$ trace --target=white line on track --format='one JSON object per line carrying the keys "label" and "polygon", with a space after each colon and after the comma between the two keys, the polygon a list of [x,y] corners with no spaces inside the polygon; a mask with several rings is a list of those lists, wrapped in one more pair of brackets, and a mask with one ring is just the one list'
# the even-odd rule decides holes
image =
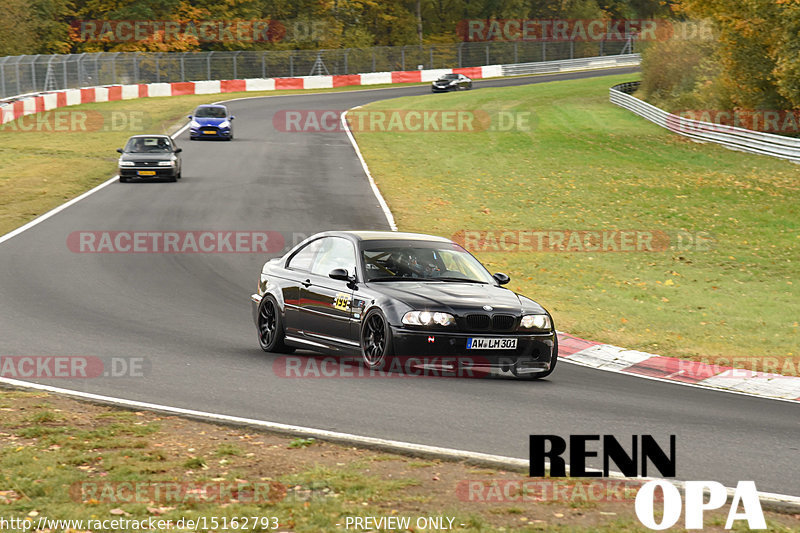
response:
{"label": "white line on track", "polygon": [[397,231],[397,227],[393,216],[387,204],[375,182],[369,170],[365,160],[355,139],[347,123],[346,117],[347,113],[351,110],[360,108],[362,106],[357,106],[341,114],[341,123],[356,154],[368,179],[373,192],[378,201],[383,212],[392,231]]}

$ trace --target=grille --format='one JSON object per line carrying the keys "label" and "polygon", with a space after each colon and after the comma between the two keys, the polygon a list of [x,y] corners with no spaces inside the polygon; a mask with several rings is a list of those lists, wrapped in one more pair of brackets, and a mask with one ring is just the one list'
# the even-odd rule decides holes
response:
{"label": "grille", "polygon": [[512,315],[499,314],[492,317],[492,326],[494,330],[501,331],[511,330],[514,326],[515,322],[515,317]]}
{"label": "grille", "polygon": [[466,324],[469,330],[488,330],[491,325],[491,320],[488,315],[476,314],[470,314],[466,316]]}

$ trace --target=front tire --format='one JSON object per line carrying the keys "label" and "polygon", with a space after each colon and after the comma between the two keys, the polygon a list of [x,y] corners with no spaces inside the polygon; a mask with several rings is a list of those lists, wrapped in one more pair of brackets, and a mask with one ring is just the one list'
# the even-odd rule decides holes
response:
{"label": "front tire", "polygon": [[272,296],[264,296],[261,301],[258,308],[257,323],[259,342],[261,349],[266,352],[279,352],[290,353],[294,351],[294,348],[289,347],[284,344],[285,335],[281,315],[276,302]]}
{"label": "front tire", "polygon": [[382,312],[376,309],[374,309],[367,314],[364,320],[360,337],[363,363],[370,369],[378,369],[383,368],[388,359],[393,355],[391,330],[387,321]]}

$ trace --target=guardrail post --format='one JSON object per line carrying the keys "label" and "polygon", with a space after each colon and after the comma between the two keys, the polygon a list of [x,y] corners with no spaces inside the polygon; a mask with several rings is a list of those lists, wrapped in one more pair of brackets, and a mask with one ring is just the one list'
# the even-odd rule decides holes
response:
{"label": "guardrail post", "polygon": [[211,73],[211,58],[214,52],[215,51],[209,51],[206,58],[207,62],[207,80],[211,80],[213,79]]}
{"label": "guardrail post", "polygon": [[160,83],[160,70],[159,59],[160,53],[157,53],[155,59],[156,82],[156,83]]}
{"label": "guardrail post", "polygon": [[262,52],[261,60],[262,70],[262,78],[266,78],[266,63],[265,61],[267,52]]}
{"label": "guardrail post", "polygon": [[487,42],[485,50],[485,65],[489,65],[490,63],[490,56],[489,45]]}
{"label": "guardrail post", "polygon": [[233,79],[238,79],[238,55],[242,52],[237,50],[234,54],[232,59],[233,63]]}
{"label": "guardrail post", "polygon": [[401,49],[401,70],[405,71],[405,46],[402,46]]}
{"label": "guardrail post", "polygon": [[570,47],[570,59],[574,59],[574,41],[572,40],[569,41]]}
{"label": "guardrail post", "polygon": [[372,51],[372,72],[375,72],[376,70],[376,62],[375,49],[373,46]]}
{"label": "guardrail post", "polygon": [[514,44],[514,62],[516,63],[520,62],[518,60],[518,42],[515,41]]}
{"label": "guardrail post", "polygon": [[290,53],[289,59],[290,73],[290,77],[294,77],[294,55],[293,51],[291,52]]}
{"label": "guardrail post", "polygon": [[32,88],[35,92],[37,86],[36,79],[36,71],[35,73],[36,60],[39,56],[38,54],[34,56],[31,62],[31,70]]}
{"label": "guardrail post", "polygon": [[433,46],[432,44],[429,50],[430,54],[430,66],[429,68],[433,69],[434,67],[434,57],[433,50],[434,52]]}
{"label": "guardrail post", "polygon": [[181,82],[185,82],[185,56],[186,52],[182,52],[180,56],[180,68]]}
{"label": "guardrail post", "polygon": [[546,41],[542,41],[541,59],[542,61],[546,61]]}
{"label": "guardrail post", "polygon": [[138,61],[139,57],[138,53],[135,53],[133,57],[134,75],[134,81],[137,85],[140,81],[140,77]]}
{"label": "guardrail post", "polygon": [[462,47],[464,43],[460,42],[457,47],[458,65],[459,69],[463,66],[462,59]]}
{"label": "guardrail post", "polygon": [[84,82],[85,68],[83,62],[87,53],[83,53],[79,55],[77,62],[78,76],[78,87],[84,86]]}
{"label": "guardrail post", "polygon": [[344,74],[347,75],[348,73],[348,57],[349,47],[348,49],[344,49]]}

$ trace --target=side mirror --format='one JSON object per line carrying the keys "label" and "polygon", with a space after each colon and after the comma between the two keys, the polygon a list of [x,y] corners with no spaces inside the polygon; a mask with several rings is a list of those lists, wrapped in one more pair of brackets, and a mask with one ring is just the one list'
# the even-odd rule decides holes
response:
{"label": "side mirror", "polygon": [[182,152],[182,148],[178,147],[180,148],[176,148],[174,152],[175,153],[177,154]]}
{"label": "side mirror", "polygon": [[235,118],[235,116],[231,115],[229,119],[230,120],[236,119]]}
{"label": "side mirror", "polygon": [[124,151],[122,148],[117,148],[116,151],[121,154],[125,152]]}
{"label": "side mirror", "polygon": [[497,284],[503,285],[507,284],[511,280],[509,276],[503,273],[498,272],[493,275],[493,278],[499,283]]}
{"label": "side mirror", "polygon": [[344,281],[348,281],[349,282],[355,280],[348,273],[346,269],[340,268],[336,268],[329,273],[329,277],[333,279]]}
{"label": "side mirror", "polygon": [[191,120],[192,119],[192,115],[188,115],[187,118]]}

